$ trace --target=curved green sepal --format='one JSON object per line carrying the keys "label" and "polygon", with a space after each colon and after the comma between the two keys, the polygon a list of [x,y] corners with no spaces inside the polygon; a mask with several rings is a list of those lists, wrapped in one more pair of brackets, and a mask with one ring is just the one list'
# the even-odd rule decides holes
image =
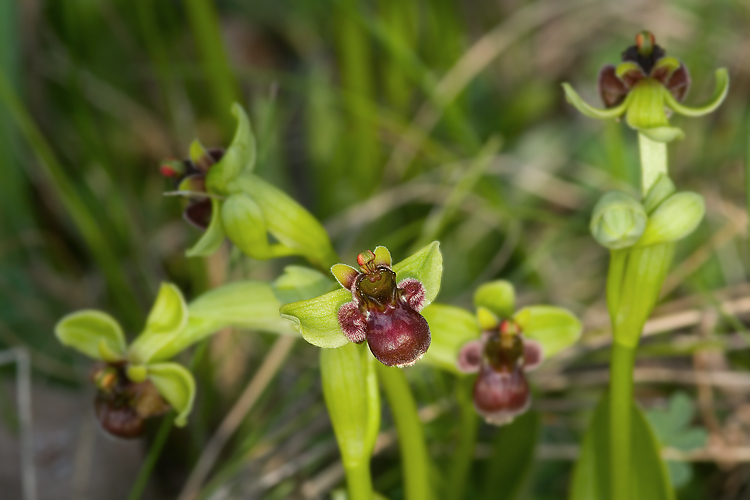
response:
{"label": "curved green sepal", "polygon": [[421,249],[409,257],[393,266],[393,270],[396,274],[399,281],[408,278],[414,278],[420,281],[425,287],[425,306],[430,304],[434,300],[438,293],[440,288],[442,273],[442,266],[443,262],[438,241],[434,241]]}
{"label": "curved green sepal", "polygon": [[348,341],[340,327],[338,320],[338,311],[343,304],[352,301],[352,294],[349,290],[340,289],[312,299],[295,302],[283,305],[279,310],[281,317],[292,322],[295,328],[307,342],[319,347],[330,348],[336,348],[345,345]]}
{"label": "curved green sepal", "polygon": [[421,361],[456,374],[462,374],[457,368],[456,364],[459,351],[464,344],[479,337],[480,331],[475,318],[471,313],[462,308],[438,303],[434,303],[420,312],[429,324],[431,333],[431,344]]}
{"label": "curved green sepal", "polygon": [[251,128],[250,121],[244,109],[237,102],[232,105],[231,111],[237,120],[237,128],[232,141],[220,161],[209,170],[206,181],[209,192],[225,193],[228,183],[235,179],[243,172],[250,172],[254,169],[257,155],[255,138]]}
{"label": "curved green sepal", "polygon": [[196,391],[194,378],[190,372],[184,367],[176,363],[155,363],[147,366],[148,378],[154,385],[162,397],[176,410],[177,414],[174,422],[178,427],[182,427],[186,425],[188,417],[192,409]]}
{"label": "curved green sepal", "polygon": [[147,319],[143,334],[172,334],[181,331],[187,323],[188,317],[187,305],[181,292],[174,284],[168,283],[162,283],[159,290],[157,297]]}
{"label": "curved green sepal", "polygon": [[631,100],[631,94],[629,94],[622,103],[615,107],[606,109],[597,108],[590,105],[584,101],[572,87],[567,83],[562,84],[566,96],[566,100],[580,112],[585,116],[597,119],[613,119],[619,117],[625,112],[629,105]]}
{"label": "curved green sepal", "polygon": [[542,347],[544,358],[547,359],[576,342],[580,337],[582,330],[581,322],[572,313],[565,309],[552,306],[529,306],[518,311],[513,318],[521,328],[523,335],[540,343]]}
{"label": "curved green sepal", "polygon": [[680,128],[668,126],[660,126],[662,127],[643,128],[639,128],[638,131],[650,139],[657,142],[668,143],[677,140],[683,140],[685,136],[684,131]]}
{"label": "curved green sepal", "polygon": [[640,247],[676,241],[685,237],[693,232],[705,215],[705,204],[703,198],[699,194],[691,192],[680,192],[669,197],[661,203],[649,218],[645,231],[636,245]]}
{"label": "curved green sepal", "polygon": [[721,68],[715,71],[716,81],[716,85],[713,97],[706,105],[698,107],[693,107],[684,105],[679,102],[668,92],[666,92],[665,99],[666,105],[679,114],[691,117],[697,117],[705,115],[714,111],[720,106],[726,97],[729,87],[729,75],[727,69]]}
{"label": "curved green sepal", "polygon": [[637,242],[645,230],[648,218],[647,214],[640,202],[633,197],[623,192],[615,191],[604,194],[595,206],[590,224],[590,231],[595,240],[604,247],[611,249],[621,249],[631,246]]}
{"label": "curved green sepal", "polygon": [[196,244],[186,251],[186,257],[194,257],[207,256],[212,254],[220,247],[224,240],[225,235],[222,227],[220,214],[221,204],[217,198],[211,198],[212,212],[212,217],[208,227]]}
{"label": "curved green sepal", "polygon": [[323,392],[331,421],[345,467],[350,467],[368,463],[371,456],[380,425],[380,401],[375,366],[376,362],[365,346],[350,343],[335,349],[323,349],[320,354],[320,367]]}
{"label": "curved green sepal", "polygon": [[513,313],[515,309],[515,291],[513,286],[510,282],[503,280],[498,280],[483,284],[475,291],[474,298],[474,304],[476,308],[484,307],[500,319],[504,319],[510,317]]}
{"label": "curved green sepal", "polygon": [[660,174],[649,190],[643,201],[643,207],[648,214],[651,214],[663,201],[676,192],[676,188],[672,180],[665,174]]}
{"label": "curved green sepal", "polygon": [[108,314],[95,310],[82,310],[65,316],[55,325],[55,335],[62,344],[73,348],[94,359],[101,359],[107,361],[115,361],[124,359],[126,348],[125,338],[121,327],[117,321]]}
{"label": "curved green sepal", "polygon": [[375,247],[374,254],[375,254],[374,263],[376,265],[384,265],[390,267],[392,264],[392,260],[391,255],[389,251],[386,247],[382,246]]}
{"label": "curved green sepal", "polygon": [[148,377],[148,370],[147,366],[143,365],[128,365],[126,370],[126,374],[129,380],[136,383],[140,383],[145,381]]}
{"label": "curved green sepal", "polygon": [[248,195],[244,193],[237,193],[228,197],[223,204],[221,210],[221,218],[224,230],[228,238],[245,254],[255,259],[264,260],[299,253],[280,244],[268,244],[267,231],[263,212],[257,203]]}
{"label": "curved green sepal", "polygon": [[[611,492],[610,463],[609,398],[606,392],[596,409],[583,442],[581,453],[575,465],[568,500],[598,500],[609,497]],[[660,456],[660,447],[648,422],[638,407],[633,403],[632,409],[630,478],[628,478],[632,489],[632,498],[640,500],[674,500],[674,495],[665,466]]]}

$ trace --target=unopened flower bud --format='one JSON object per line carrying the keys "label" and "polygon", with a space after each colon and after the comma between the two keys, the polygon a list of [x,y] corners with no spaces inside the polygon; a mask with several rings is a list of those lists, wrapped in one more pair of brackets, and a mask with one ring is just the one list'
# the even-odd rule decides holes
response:
{"label": "unopened flower bud", "polygon": [[602,245],[610,249],[619,249],[631,246],[640,239],[646,227],[648,217],[644,208],[634,197],[621,192],[611,192],[604,195],[595,206],[590,225],[590,230],[594,238]]}
{"label": "unopened flower bud", "polygon": [[680,192],[669,197],[661,203],[651,215],[642,237],[638,242],[638,246],[645,246],[674,241],[684,238],[694,231],[703,218],[705,211],[705,204],[703,198],[695,192]]}

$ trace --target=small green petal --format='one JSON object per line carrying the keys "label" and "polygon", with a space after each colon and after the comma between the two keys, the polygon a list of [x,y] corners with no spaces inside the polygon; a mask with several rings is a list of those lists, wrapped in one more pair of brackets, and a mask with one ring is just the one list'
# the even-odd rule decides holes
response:
{"label": "small green petal", "polygon": [[138,383],[142,382],[146,380],[148,376],[148,368],[144,365],[129,365],[126,370],[127,377],[133,382]]}
{"label": "small green petal", "polygon": [[622,103],[615,107],[607,109],[603,109],[594,107],[585,102],[568,83],[563,83],[562,85],[566,95],[566,100],[585,116],[597,119],[614,119],[624,114],[630,103],[631,97],[630,92]]}
{"label": "small green petal", "polygon": [[386,247],[382,246],[375,247],[374,254],[375,254],[374,263],[376,265],[383,265],[391,267],[392,263],[391,255],[389,251]]}
{"label": "small green petal", "polygon": [[540,343],[543,349],[544,358],[547,359],[567,347],[575,343],[580,337],[582,330],[582,326],[579,320],[570,312],[562,308],[550,306],[530,306],[519,310],[513,318],[521,327],[523,335]]}
{"label": "small green petal", "polygon": [[651,71],[652,76],[659,69],[663,68],[663,67],[667,68],[667,74],[670,75],[680,67],[681,63],[677,58],[671,57],[663,57],[657,61]]}
{"label": "small green petal", "polygon": [[478,306],[476,312],[476,320],[480,328],[484,331],[497,329],[500,323],[500,319],[490,310],[484,307]]}
{"label": "small green petal", "polygon": [[515,291],[513,286],[510,282],[503,280],[498,280],[481,285],[476,291],[474,295],[474,305],[478,308],[482,307],[487,309],[491,312],[498,318],[502,319],[510,317],[513,313],[515,309]]}
{"label": "small green petal", "polygon": [[224,240],[225,236],[221,222],[221,207],[219,199],[211,198],[212,210],[212,217],[209,226],[195,245],[186,251],[186,257],[198,257],[211,255],[220,247]]}
{"label": "small green petal", "polygon": [[92,310],[83,310],[64,316],[55,327],[55,335],[62,344],[73,348],[94,359],[101,359],[109,361],[124,360],[126,347],[125,338],[121,327],[117,321],[109,315],[100,311]]}
{"label": "small green petal", "polygon": [[199,163],[201,159],[202,159],[208,155],[208,152],[198,139],[194,139],[190,145],[189,150],[189,156],[192,162],[195,164]]}
{"label": "small green petal", "polygon": [[617,65],[615,69],[615,73],[618,78],[622,79],[626,74],[634,71],[639,73],[644,76],[642,68],[637,64],[631,61],[626,61],[628,62],[623,62]]}
{"label": "small green petal", "polygon": [[186,425],[188,417],[192,409],[196,391],[194,378],[190,372],[181,365],[174,363],[159,363],[148,365],[148,378],[154,385],[163,398],[179,413],[175,419],[175,425],[182,427]]}
{"label": "small green petal", "polygon": [[421,361],[451,372],[459,374],[456,363],[459,351],[464,344],[479,337],[480,331],[475,318],[472,314],[462,308],[443,304],[434,303],[421,311],[422,314],[429,324],[432,340],[430,346]]}
{"label": "small green petal", "polygon": [[338,282],[344,289],[349,290],[360,273],[351,266],[339,263],[331,267],[331,271]]}
{"label": "small green petal", "polygon": [[692,107],[684,105],[679,102],[668,92],[666,92],[665,99],[665,104],[679,114],[691,117],[697,117],[705,115],[714,111],[722,104],[728,92],[729,86],[729,75],[726,68],[716,69],[716,85],[713,98],[706,105],[699,107]]}

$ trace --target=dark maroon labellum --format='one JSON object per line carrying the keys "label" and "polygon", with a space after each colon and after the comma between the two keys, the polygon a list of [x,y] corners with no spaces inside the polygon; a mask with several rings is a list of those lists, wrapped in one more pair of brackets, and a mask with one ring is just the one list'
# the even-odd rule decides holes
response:
{"label": "dark maroon labellum", "polygon": [[94,402],[95,415],[106,432],[114,436],[126,439],[138,438],[144,434],[146,419],[164,414],[169,410],[169,406],[162,398],[152,383],[148,381],[137,383],[133,382],[127,378],[124,363],[115,364],[98,364],[92,373],[91,377],[98,390]]}
{"label": "dark maroon labellum", "polygon": [[417,279],[406,279],[397,284],[396,275],[390,267],[383,262],[378,262],[374,253],[369,251],[359,255],[358,260],[361,270],[358,274],[354,269],[348,268],[352,275],[352,281],[341,283],[352,291],[353,301],[342,306],[338,313],[339,322],[345,334],[350,341],[358,343],[366,340],[373,355],[384,365],[401,367],[413,364],[422,357],[430,346],[431,336],[428,323],[419,312],[423,308],[425,292],[424,287]]}

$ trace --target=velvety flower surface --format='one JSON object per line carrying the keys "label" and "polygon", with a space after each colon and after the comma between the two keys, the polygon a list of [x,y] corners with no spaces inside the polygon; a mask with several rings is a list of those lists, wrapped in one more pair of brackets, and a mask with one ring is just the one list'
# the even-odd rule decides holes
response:
{"label": "velvety flower surface", "polygon": [[519,326],[511,320],[503,320],[496,329],[483,331],[481,340],[471,341],[464,345],[459,353],[457,364],[459,370],[465,373],[479,373],[474,385],[473,396],[475,409],[487,422],[497,425],[509,424],[513,419],[528,410],[531,400],[529,385],[524,373],[534,369],[541,364],[543,357],[542,348],[540,344],[521,335]]}
{"label": "velvety flower surface", "polygon": [[425,304],[425,288],[420,281],[410,277],[397,283],[396,274],[391,267],[390,252],[384,247],[377,247],[374,252],[369,250],[358,255],[359,271],[345,264],[338,264],[332,267],[332,272],[341,285],[352,293],[352,301],[342,305],[338,311],[338,321],[347,339],[356,343],[366,341],[373,355],[385,365],[401,367],[411,365],[421,358],[430,346],[431,338],[429,325],[420,312]]}

